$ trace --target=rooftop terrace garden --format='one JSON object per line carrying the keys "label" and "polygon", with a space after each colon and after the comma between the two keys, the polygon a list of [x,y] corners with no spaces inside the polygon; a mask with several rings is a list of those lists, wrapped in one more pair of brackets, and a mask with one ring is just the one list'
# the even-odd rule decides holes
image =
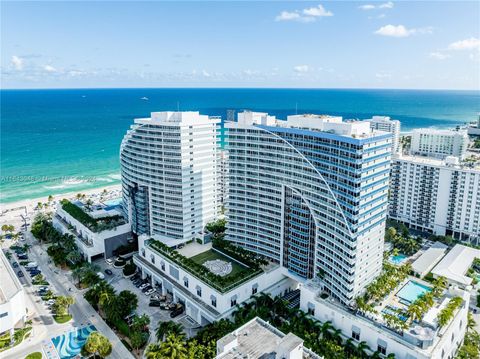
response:
{"label": "rooftop terrace garden", "polygon": [[[263,259],[241,248],[227,242],[221,239],[214,239],[213,246],[216,250],[210,250],[199,254],[190,258],[184,256],[174,249],[167,246],[159,241],[151,239],[149,243],[151,247],[187,271],[218,291],[224,293],[255,277],[263,272],[261,265],[268,263]],[[208,268],[203,265],[208,260],[220,259],[232,263],[232,271],[228,274],[223,276],[212,273]],[[238,263],[225,256],[226,255],[240,262]]]}
{"label": "rooftop terrace garden", "polygon": [[110,230],[115,228],[126,223],[124,218],[120,215],[108,216],[97,218],[91,216],[81,208],[78,206],[65,199],[61,200],[62,209],[89,229],[94,232],[101,232],[106,230]]}

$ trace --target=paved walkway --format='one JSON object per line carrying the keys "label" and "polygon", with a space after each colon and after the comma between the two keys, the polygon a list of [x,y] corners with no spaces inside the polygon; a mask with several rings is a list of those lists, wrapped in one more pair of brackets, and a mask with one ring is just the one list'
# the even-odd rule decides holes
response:
{"label": "paved walkway", "polygon": [[53,263],[49,263],[50,259],[47,254],[45,248],[39,244],[33,237],[29,231],[27,234],[27,240],[32,246],[29,255],[31,261],[36,261],[43,274],[55,293],[62,295],[68,295],[74,297],[75,303],[70,307],[69,311],[73,318],[70,322],[62,325],[56,324],[51,315],[45,316],[46,309],[40,298],[32,294],[27,296],[33,298],[36,303],[35,307],[40,316],[40,320],[44,323],[44,330],[33,334],[31,339],[24,341],[19,345],[3,353],[2,359],[19,359],[34,351],[42,351],[43,343],[45,340],[49,342],[51,338],[68,332],[72,330],[89,324],[93,324],[99,332],[106,336],[112,344],[113,348],[111,356],[113,358],[129,359],[134,357],[123,344],[118,337],[99,315],[83,297],[83,291],[78,290],[68,279],[66,272],[54,267]]}

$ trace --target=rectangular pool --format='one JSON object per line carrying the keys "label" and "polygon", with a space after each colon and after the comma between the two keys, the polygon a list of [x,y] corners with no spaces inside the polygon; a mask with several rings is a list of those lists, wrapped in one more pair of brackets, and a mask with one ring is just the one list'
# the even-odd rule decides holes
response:
{"label": "rectangular pool", "polygon": [[396,296],[405,301],[409,303],[410,303],[414,302],[417,298],[426,293],[431,291],[431,288],[429,287],[414,281],[409,280],[397,293]]}
{"label": "rectangular pool", "polygon": [[400,254],[395,256],[391,255],[389,258],[389,261],[393,264],[398,265],[402,264],[408,258],[407,256],[403,254]]}

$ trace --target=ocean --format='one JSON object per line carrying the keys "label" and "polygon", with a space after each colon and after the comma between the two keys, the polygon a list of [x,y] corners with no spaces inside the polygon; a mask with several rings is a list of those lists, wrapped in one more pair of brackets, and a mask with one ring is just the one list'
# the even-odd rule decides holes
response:
{"label": "ocean", "polygon": [[288,114],[301,113],[317,113],[339,115],[349,119],[365,119],[375,115],[386,115],[402,121],[402,131],[407,131],[420,127],[448,128],[474,121],[480,109],[480,93],[476,91],[449,91],[322,89],[75,89],[71,90],[1,90],[0,203],[4,203],[68,192],[84,190],[119,183],[119,148],[122,137],[135,118],[148,116],[151,111],[178,110],[197,110],[204,114],[220,116],[225,120],[228,110],[241,111],[245,109],[267,112],[284,120]]}

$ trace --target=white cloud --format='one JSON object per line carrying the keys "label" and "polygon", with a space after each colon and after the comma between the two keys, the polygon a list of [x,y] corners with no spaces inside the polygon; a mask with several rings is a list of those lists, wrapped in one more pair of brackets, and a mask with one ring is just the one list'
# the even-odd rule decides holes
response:
{"label": "white cloud", "polygon": [[54,67],[50,65],[44,65],[43,68],[46,72],[48,72],[52,73],[57,71],[58,70]]}
{"label": "white cloud", "polygon": [[391,74],[383,71],[379,72],[378,71],[375,75],[376,78],[378,79],[382,79],[391,78]]}
{"label": "white cloud", "polygon": [[323,6],[319,4],[318,6],[314,7],[306,8],[300,11],[299,10],[291,11],[281,11],[280,15],[276,16],[275,21],[293,21],[306,23],[310,23],[315,21],[321,17],[329,17],[334,15],[331,11],[327,11]]}
{"label": "white cloud", "polygon": [[450,55],[439,52],[431,52],[429,55],[430,58],[433,58],[439,60],[443,60],[448,58],[451,57]]}
{"label": "white cloud", "polygon": [[303,10],[303,14],[310,16],[317,17],[326,17],[333,16],[333,14],[331,11],[327,11],[320,3],[317,7],[313,7],[306,9]]}
{"label": "white cloud", "polygon": [[472,37],[471,38],[454,42],[449,45],[448,48],[450,50],[470,50],[479,49],[480,47],[480,40],[476,38]]}
{"label": "white cloud", "polygon": [[394,7],[394,3],[390,1],[388,1],[388,2],[377,5],[369,4],[367,4],[359,6],[359,9],[365,10],[384,9],[390,9]]}
{"label": "white cloud", "polygon": [[390,1],[387,2],[382,4],[381,4],[377,7],[380,9],[390,9],[394,7],[394,3]]}
{"label": "white cloud", "polygon": [[376,34],[384,36],[395,37],[401,38],[402,37],[407,37],[416,34],[429,34],[433,33],[433,28],[431,27],[418,28],[408,29],[402,25],[397,25],[397,26],[389,24],[378,29],[375,33]]}
{"label": "white cloud", "polygon": [[298,66],[294,66],[293,70],[298,73],[305,73],[309,71],[310,71],[310,67],[307,65],[296,65]]}
{"label": "white cloud", "polygon": [[206,71],[207,70],[202,70],[202,76],[207,77],[211,77],[211,74]]}
{"label": "white cloud", "polygon": [[21,58],[15,55],[14,54],[11,58],[11,62],[14,68],[19,71],[23,69],[24,64],[24,60]]}

